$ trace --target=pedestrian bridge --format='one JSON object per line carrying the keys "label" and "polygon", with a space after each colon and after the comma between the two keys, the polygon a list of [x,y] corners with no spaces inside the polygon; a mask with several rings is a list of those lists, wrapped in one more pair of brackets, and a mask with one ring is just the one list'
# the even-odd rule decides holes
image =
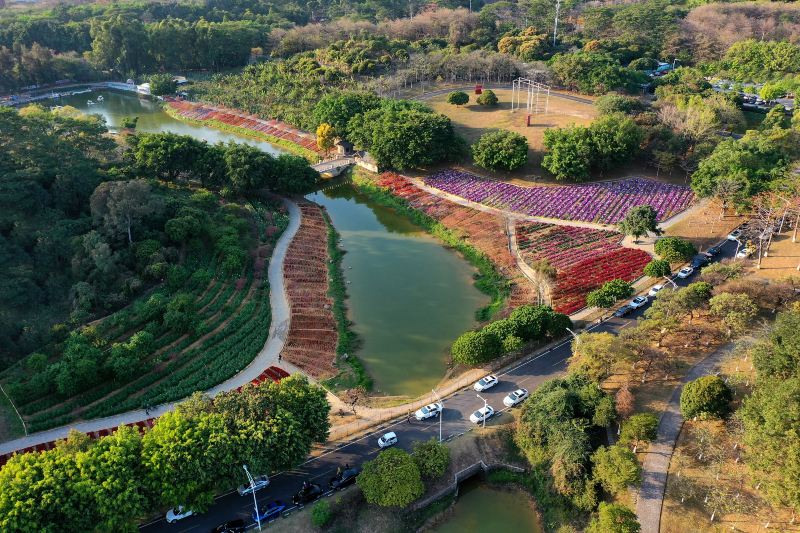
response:
{"label": "pedestrian bridge", "polygon": [[321,162],[311,166],[324,178],[332,178],[338,176],[343,170],[356,163],[355,157],[345,156],[347,157],[337,157],[337,158]]}

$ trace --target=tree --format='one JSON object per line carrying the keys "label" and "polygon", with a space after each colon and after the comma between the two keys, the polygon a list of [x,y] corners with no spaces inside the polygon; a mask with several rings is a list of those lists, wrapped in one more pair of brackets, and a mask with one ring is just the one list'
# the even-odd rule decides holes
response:
{"label": "tree", "polygon": [[190,136],[165,132],[163,133],[142,133],[130,137],[131,148],[130,152],[136,164],[143,172],[152,174],[170,181],[176,181],[181,174],[193,179],[202,179],[200,162],[204,159],[209,148],[207,144]]}
{"label": "tree", "polygon": [[693,244],[687,240],[676,237],[664,237],[655,242],[654,250],[662,259],[672,263],[678,263],[690,260],[697,252]]}
{"label": "tree", "polygon": [[139,116],[124,116],[120,121],[120,126],[125,129],[129,129],[134,130],[138,124]]}
{"label": "tree", "polygon": [[603,94],[612,90],[633,90],[636,84],[647,80],[647,75],[621,66],[618,60],[609,54],[586,51],[576,52],[555,54],[549,61],[549,65],[552,70],[555,81],[566,88],[588,94]]}
{"label": "tree", "polygon": [[412,447],[412,457],[417,465],[421,474],[424,478],[433,479],[441,477],[447,469],[450,461],[450,448],[445,444],[439,442],[433,438],[427,441],[419,441],[414,443]]}
{"label": "tree", "polygon": [[451,354],[455,362],[473,366],[486,362],[495,358],[502,353],[502,347],[501,340],[494,333],[482,331],[468,331],[456,339],[451,348]]}
{"label": "tree", "polygon": [[630,297],[633,293],[633,288],[631,284],[619,279],[615,279],[605,283],[599,288],[589,293],[586,300],[587,306],[594,307],[608,308],[614,305],[618,301]]}
{"label": "tree", "polygon": [[779,313],[771,329],[767,339],[756,344],[752,349],[753,363],[760,378],[768,378],[785,380],[795,376],[800,376],[800,312],[796,311]]}
{"label": "tree", "polygon": [[160,74],[155,74],[148,77],[148,81],[150,84],[150,90],[153,95],[161,96],[162,95],[172,95],[176,92],[177,84],[173,76],[167,73],[158,73]]}
{"label": "tree", "polygon": [[488,89],[484,89],[481,94],[477,98],[477,103],[480,105],[489,107],[496,106],[499,101],[494,91]]}
{"label": "tree", "polygon": [[372,92],[351,92],[347,91],[339,92],[334,91],[326,94],[318,101],[313,111],[314,125],[328,124],[332,126],[337,135],[350,138],[350,133],[348,126],[349,121],[355,116],[380,107],[381,99]]}
{"label": "tree", "polygon": [[594,479],[600,483],[606,492],[612,495],[621,494],[628,486],[637,485],[641,482],[641,467],[634,453],[626,447],[617,445],[606,447],[602,446],[595,451],[592,457]]}
{"label": "tree", "polygon": [[625,349],[624,345],[618,342],[616,336],[606,332],[596,333],[582,332],[572,343],[572,355],[569,362],[569,371],[574,372],[580,372],[586,374],[591,380],[599,383],[611,375],[616,364],[620,362],[631,358],[632,354]]}
{"label": "tree", "polygon": [[728,293],[722,293],[709,300],[710,309],[712,314],[721,318],[723,323],[727,329],[727,336],[742,334],[750,326],[758,311],[757,307],[748,295],[743,293],[734,294]]}
{"label": "tree", "polygon": [[635,406],[634,404],[635,400],[627,383],[624,383],[617,392],[615,396],[615,402],[616,410],[619,416],[624,419],[628,418],[633,414]]}
{"label": "tree", "polygon": [[483,134],[476,143],[472,145],[472,155],[477,165],[492,170],[503,170],[510,171],[522,167],[528,160],[528,143],[525,137],[517,133],[504,130],[500,130]]}
{"label": "tree", "polygon": [[626,235],[630,235],[634,237],[634,243],[638,242],[639,237],[645,236],[649,233],[660,235],[662,232],[658,226],[657,213],[650,205],[642,205],[632,207],[618,226],[620,232]]}
{"label": "tree", "polygon": [[577,181],[583,181],[588,179],[592,160],[594,146],[589,129],[577,126],[545,129],[543,144],[547,150],[541,166],[554,175],[556,179],[561,180],[571,179]]}
{"label": "tree", "polygon": [[760,125],[760,129],[764,130],[768,130],[773,128],[777,128],[781,129],[789,127],[790,121],[783,104],[777,104],[771,108]]}
{"label": "tree", "polygon": [[640,99],[632,96],[627,96],[614,93],[610,93],[602,96],[596,99],[594,105],[597,110],[603,115],[609,115],[617,113],[630,114],[635,114],[643,110],[645,106]]}
{"label": "tree", "polygon": [[644,268],[644,274],[654,278],[661,278],[671,275],[671,269],[669,261],[661,259],[656,259],[649,262]]}
{"label": "tree", "polygon": [[627,445],[634,444],[634,452],[636,447],[643,442],[649,442],[656,438],[659,421],[657,417],[651,413],[641,413],[630,416],[622,425],[619,441],[622,444]]}
{"label": "tree", "polygon": [[594,121],[589,127],[593,149],[592,158],[592,164],[601,170],[605,171],[625,162],[638,150],[644,136],[642,130],[630,117],[618,113],[610,115],[605,115]]}
{"label": "tree", "polygon": [[276,179],[276,165],[274,157],[253,146],[236,143],[229,143],[225,150],[224,157],[227,179],[232,194],[245,194],[265,187],[270,188],[274,186]]}
{"label": "tree", "polygon": [[587,529],[587,533],[640,533],[641,527],[635,513],[625,506],[620,504],[601,502],[599,506],[597,516],[593,517]]}
{"label": "tree", "polygon": [[406,452],[398,448],[391,448],[381,452],[376,459],[364,463],[362,471],[358,476],[356,482],[362,491],[367,502],[385,507],[405,507],[423,494],[424,488],[419,469],[413,458]]}
{"label": "tree", "polygon": [[460,91],[456,91],[448,94],[447,99],[447,103],[458,106],[465,105],[469,100],[469,96],[464,92]]}
{"label": "tree", "polygon": [[316,134],[317,146],[327,154],[328,154],[333,147],[336,134],[335,129],[330,124],[322,123],[317,127]]}
{"label": "tree", "polygon": [[681,413],[686,420],[696,417],[705,418],[724,418],[730,411],[730,403],[733,397],[731,389],[719,376],[704,376],[686,384],[681,392],[680,401]]}
{"label": "tree", "polygon": [[126,236],[130,246],[133,242],[133,227],[138,224],[146,217],[160,211],[162,207],[160,200],[152,194],[149,184],[144,180],[131,180],[129,181],[105,182],[98,186],[92,194],[90,201],[92,214],[96,222],[102,223],[107,232],[112,235],[122,231]]}
{"label": "tree", "polygon": [[275,162],[275,168],[274,172],[276,177],[271,189],[276,192],[286,194],[306,194],[312,190],[320,179],[319,173],[310,166],[305,158],[298,156],[287,154],[281,154]]}

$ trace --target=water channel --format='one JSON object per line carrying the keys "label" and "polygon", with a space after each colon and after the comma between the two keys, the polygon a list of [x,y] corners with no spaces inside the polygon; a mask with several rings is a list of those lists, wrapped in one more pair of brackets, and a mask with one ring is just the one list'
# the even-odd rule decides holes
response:
{"label": "water channel", "polygon": [[[313,194],[309,198],[325,206],[342,238],[342,247],[346,252],[343,265],[349,296],[348,305],[355,330],[363,341],[358,355],[363,361],[379,392],[391,395],[418,395],[430,390],[441,380],[446,369],[448,347],[457,336],[474,325],[474,312],[489,301],[472,284],[473,268],[454,252],[445,248],[406,218],[363,197],[347,185]],[[166,131],[193,136],[212,143],[232,141],[248,143],[273,154],[280,154],[281,150],[270,144],[209,128],[181,122],[164,113],[156,102],[119,92],[102,90],[43,103],[70,105],[82,111],[102,115],[111,129],[119,127],[122,117],[139,116],[137,130],[147,132]],[[104,101],[89,106],[87,100],[96,101],[101,94]]]}
{"label": "water channel", "polygon": [[433,529],[432,533],[541,533],[541,527],[531,499],[524,492],[517,490],[511,491],[491,487],[480,481],[470,479],[461,484],[457,501],[451,512],[443,523]]}

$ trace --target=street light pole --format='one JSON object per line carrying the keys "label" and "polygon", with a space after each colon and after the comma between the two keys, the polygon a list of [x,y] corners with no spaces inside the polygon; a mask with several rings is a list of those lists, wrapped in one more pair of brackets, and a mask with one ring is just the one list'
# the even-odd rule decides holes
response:
{"label": "street light pole", "polygon": [[485,424],[488,404],[487,400],[482,397],[478,394],[475,395],[480,399],[484,401],[484,416],[482,422],[482,426],[485,430]]}
{"label": "street light pole", "polygon": [[666,280],[672,284],[673,286],[673,290],[677,290],[678,288],[677,284],[675,283],[673,279],[667,276],[663,276],[665,280]]}
{"label": "street light pole", "polygon": [[576,343],[580,343],[580,339],[578,335],[574,331],[567,327],[568,328],[565,328],[573,337],[575,339]]}
{"label": "street light pole", "polygon": [[6,398],[11,405],[21,422],[25,435],[28,436],[28,431],[24,420],[13,401],[10,397],[2,387],[0,384],[0,390]]}
{"label": "street light pole", "polygon": [[442,424],[443,412],[444,406],[443,401],[437,392],[433,389],[432,390],[433,394],[435,395],[442,407],[440,412],[439,415],[439,441],[441,444],[442,440]]}
{"label": "street light pole", "polygon": [[262,530],[259,510],[258,509],[254,479],[250,473],[246,464],[244,464],[243,467],[244,470],[250,483],[254,501],[256,515],[256,519],[258,526],[259,531]]}

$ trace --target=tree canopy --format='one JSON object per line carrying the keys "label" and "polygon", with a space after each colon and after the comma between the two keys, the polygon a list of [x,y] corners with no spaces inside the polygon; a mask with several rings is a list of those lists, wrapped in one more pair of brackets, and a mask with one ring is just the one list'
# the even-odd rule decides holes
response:
{"label": "tree canopy", "polygon": [[385,507],[404,507],[420,497],[424,491],[424,487],[419,469],[413,457],[406,452],[398,448],[391,448],[380,452],[376,459],[365,462],[356,482],[362,491],[367,502]]}
{"label": "tree canopy", "polygon": [[658,225],[657,214],[654,208],[648,205],[634,206],[630,209],[618,226],[621,233],[633,236],[635,243],[641,237],[651,233],[658,235],[662,233]]}
{"label": "tree canopy", "polygon": [[528,143],[525,137],[517,133],[504,130],[499,130],[483,134],[476,143],[472,145],[472,154],[475,161],[479,166],[492,170],[503,170],[510,171],[520,168],[528,162]]}

